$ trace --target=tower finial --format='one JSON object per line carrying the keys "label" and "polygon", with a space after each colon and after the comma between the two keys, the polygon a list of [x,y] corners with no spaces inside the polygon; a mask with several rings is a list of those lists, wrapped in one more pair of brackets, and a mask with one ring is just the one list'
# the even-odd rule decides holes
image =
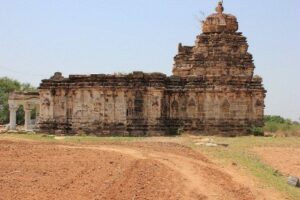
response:
{"label": "tower finial", "polygon": [[218,7],[217,5],[216,10],[218,14],[222,14],[224,10],[223,4],[223,0],[221,0],[220,2],[219,0]]}

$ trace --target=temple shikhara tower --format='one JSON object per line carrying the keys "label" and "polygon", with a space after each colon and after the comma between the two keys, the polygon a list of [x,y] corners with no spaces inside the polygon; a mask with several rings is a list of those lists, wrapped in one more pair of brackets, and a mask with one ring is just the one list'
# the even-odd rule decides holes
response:
{"label": "temple shikhara tower", "polygon": [[[205,134],[214,135],[218,134],[230,136],[249,134],[249,130],[253,127],[263,127],[265,89],[262,84],[262,78],[254,75],[254,67],[252,55],[248,51],[248,45],[246,39],[239,30],[236,16],[224,13],[223,4],[219,3],[215,13],[207,17],[202,26],[202,33],[196,37],[195,46],[184,46],[179,43],[172,76],[159,73],[151,73],[135,72],[128,74],[107,75],[103,74],[81,75],[70,75],[67,79],[60,73],[56,73],[49,79],[43,80],[39,88],[39,116],[37,120],[37,129],[52,133],[63,133],[70,134],[83,133],[101,135],[141,136],[148,135],[161,135],[176,134],[185,131],[197,134]],[[11,95],[10,103],[12,108],[14,107],[14,95]],[[10,127],[15,127],[12,119]]]}

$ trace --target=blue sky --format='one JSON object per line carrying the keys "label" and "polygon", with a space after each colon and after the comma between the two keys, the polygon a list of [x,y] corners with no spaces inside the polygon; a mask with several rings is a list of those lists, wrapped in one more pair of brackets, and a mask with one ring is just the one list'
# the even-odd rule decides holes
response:
{"label": "blue sky", "polygon": [[[0,0],[0,76],[6,76],[38,86],[41,79],[48,78],[56,71],[62,71],[64,75],[78,74],[128,72],[135,70],[150,72],[159,71],[170,75],[178,43],[181,42],[185,45],[193,45],[197,34],[201,33],[199,20],[203,19],[202,13],[208,15],[213,12],[218,0],[84,0]],[[300,118],[300,36],[300,0],[266,0],[262,1],[256,0],[246,1],[224,0],[225,12],[233,14],[238,17],[241,32],[247,37],[250,47],[249,51],[253,54],[256,67],[255,73],[261,75],[264,79],[264,84],[268,92],[266,100],[266,114],[277,114],[294,119]]]}

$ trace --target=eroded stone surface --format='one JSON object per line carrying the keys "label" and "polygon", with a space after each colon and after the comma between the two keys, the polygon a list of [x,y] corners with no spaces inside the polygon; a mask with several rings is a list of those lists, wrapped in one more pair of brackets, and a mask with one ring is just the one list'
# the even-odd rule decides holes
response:
{"label": "eroded stone surface", "polygon": [[39,123],[40,129],[57,133],[91,133],[101,135],[113,135],[134,136],[175,134],[181,131],[188,131],[203,134],[210,134],[237,135],[247,134],[250,127],[263,125],[265,90],[262,85],[262,78],[253,75],[254,67],[252,56],[248,51],[248,45],[246,39],[241,33],[237,32],[238,24],[234,16],[223,13],[223,5],[219,4],[217,13],[209,16],[203,25],[203,33],[198,36],[195,46],[190,47],[179,45],[178,53],[175,57],[175,62],[173,70],[173,76],[169,77],[160,73],[151,73],[135,72],[125,75],[104,75],[100,74],[90,75],[70,75],[67,79],[57,72],[51,79],[43,80],[40,86],[41,109]]}

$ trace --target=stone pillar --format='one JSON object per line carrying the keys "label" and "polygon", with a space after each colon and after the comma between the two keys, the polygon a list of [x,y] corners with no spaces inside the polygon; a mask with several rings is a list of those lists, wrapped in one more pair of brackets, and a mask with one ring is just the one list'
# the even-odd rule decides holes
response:
{"label": "stone pillar", "polygon": [[11,104],[10,106],[9,104],[10,118],[10,125],[9,123],[10,130],[16,130],[16,114],[18,107],[15,105]]}
{"label": "stone pillar", "polygon": [[25,123],[24,127],[26,131],[30,130],[31,128],[31,111],[33,110],[29,109],[24,109],[25,113]]}
{"label": "stone pillar", "polygon": [[35,124],[35,128],[38,127],[40,112],[40,105],[36,105],[36,115]]}

